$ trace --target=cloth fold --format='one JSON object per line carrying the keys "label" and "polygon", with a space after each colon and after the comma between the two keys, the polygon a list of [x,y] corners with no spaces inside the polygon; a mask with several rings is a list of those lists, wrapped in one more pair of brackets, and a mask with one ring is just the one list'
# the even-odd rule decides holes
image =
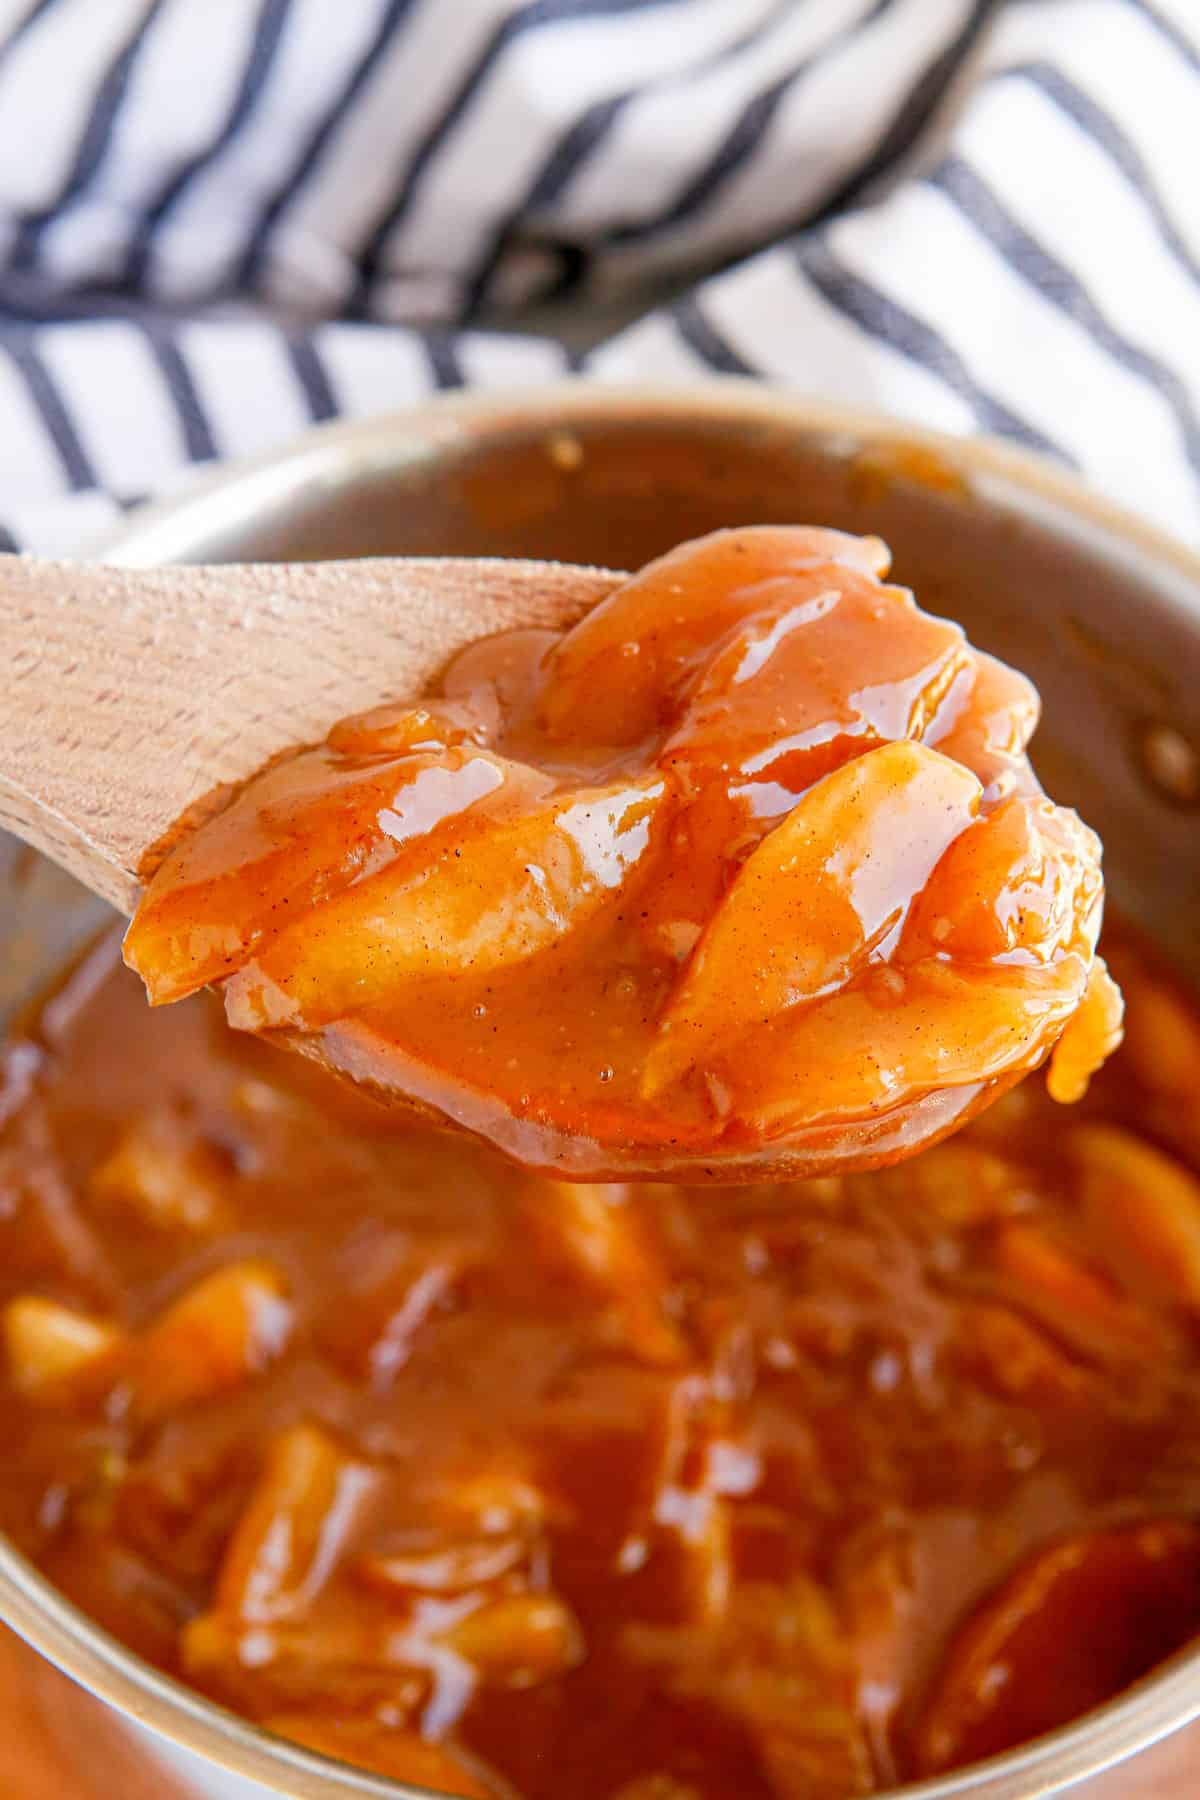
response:
{"label": "cloth fold", "polygon": [[576,371],[600,380],[691,380],[710,371],[760,374],[818,398],[873,407],[951,432],[993,431],[1055,458],[1187,540],[1200,536],[1200,5],[1181,0],[341,0],[0,0],[0,542],[50,553],[88,548],[130,502],[178,485],[198,463],[268,448],[314,420],[381,413],[450,386],[532,385]]}

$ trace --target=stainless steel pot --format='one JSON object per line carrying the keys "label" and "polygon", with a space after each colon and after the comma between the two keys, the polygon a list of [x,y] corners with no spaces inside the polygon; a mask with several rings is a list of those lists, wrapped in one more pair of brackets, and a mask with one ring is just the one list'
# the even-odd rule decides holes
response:
{"label": "stainless steel pot", "polygon": [[[125,563],[345,556],[388,552],[533,555],[633,566],[681,538],[724,524],[802,519],[882,534],[894,548],[897,575],[931,608],[960,618],[973,639],[1032,673],[1046,702],[1035,758],[1056,796],[1075,804],[1104,835],[1111,892],[1199,979],[1200,975],[1200,561],[1038,462],[996,444],[948,440],[870,417],[814,406],[751,383],[725,382],[658,392],[566,386],[525,394],[455,398],[374,423],[328,428],[134,516],[105,554]],[[115,1712],[163,1772],[170,1765],[203,1795],[399,1796],[419,1791],[364,1775],[269,1738],[151,1670],[69,1606],[9,1547],[0,1542],[0,1617]],[[1200,1792],[1200,1728],[1179,1730],[1200,1714],[1200,1650],[1186,1653],[1122,1698],[1060,1732],[983,1766],[904,1790],[907,1800],[1028,1800],[1072,1790],[1087,1800],[1158,1800]],[[39,986],[104,912],[65,879],[0,838],[0,1012]]]}

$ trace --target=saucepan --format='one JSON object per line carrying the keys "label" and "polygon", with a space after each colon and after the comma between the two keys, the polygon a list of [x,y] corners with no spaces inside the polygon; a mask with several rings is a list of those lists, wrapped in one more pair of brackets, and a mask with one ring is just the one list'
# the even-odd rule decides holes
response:
{"label": "saucepan", "polygon": [[[449,398],[377,422],[329,427],[133,516],[103,554],[126,563],[349,557],[387,553],[536,556],[634,567],[678,540],[726,524],[809,520],[884,536],[894,551],[896,573],[932,610],[959,618],[974,641],[1032,674],[1046,706],[1034,758],[1049,788],[1102,831],[1111,896],[1200,981],[1200,560],[1088,492],[1069,475],[995,443],[940,438],[891,421],[811,404],[755,384],[728,381],[663,391],[567,385],[535,391]],[[0,1617],[70,1678],[54,1692],[60,1736],[100,1746],[123,1734],[122,1754],[145,1765],[145,1792],[211,1797],[415,1796],[419,1790],[357,1772],[262,1734],[149,1668],[60,1598],[12,1548],[0,1542]],[[1200,1783],[1200,1724],[1200,1647],[1182,1654],[1123,1696],[1065,1729],[991,1762],[904,1790],[907,1800],[1031,1800],[1068,1791],[1084,1800],[1138,1800],[1193,1792]],[[97,905],[51,868],[0,837],[0,1016],[39,986],[98,923]]]}

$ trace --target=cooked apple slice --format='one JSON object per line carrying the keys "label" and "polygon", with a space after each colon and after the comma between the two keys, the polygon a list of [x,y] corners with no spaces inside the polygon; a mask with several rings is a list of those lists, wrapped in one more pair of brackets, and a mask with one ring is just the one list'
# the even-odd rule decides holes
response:
{"label": "cooked apple slice", "polygon": [[1010,792],[1015,784],[1026,787],[1033,778],[1023,756],[1040,717],[1040,698],[1034,685],[1020,672],[992,656],[977,651],[972,654],[973,677],[962,709],[952,719],[938,722],[925,740],[974,770],[982,782],[989,803],[1002,797],[1001,786]]}
{"label": "cooked apple slice", "polygon": [[415,1596],[485,1594],[504,1591],[513,1578],[527,1578],[531,1546],[521,1535],[483,1534],[476,1537],[435,1539],[430,1546],[392,1553],[364,1553],[355,1564],[355,1574],[369,1587],[395,1600],[411,1604]]}
{"label": "cooked apple slice", "polygon": [[375,1480],[372,1470],[352,1457],[324,1428],[307,1421],[282,1431],[269,1447],[259,1479],[235,1529],[222,1564],[215,1599],[216,1610],[231,1620],[260,1624],[302,1614],[325,1585],[343,1550],[352,1525]]}
{"label": "cooked apple slice", "polygon": [[647,1059],[643,1089],[653,1094],[712,1052],[783,1011],[846,982],[862,962],[902,925],[912,898],[921,889],[951,843],[969,827],[979,805],[981,786],[972,772],[913,742],[884,744],[821,779],[749,856],[698,944],[684,976],[662,1018],[658,1040]]}
{"label": "cooked apple slice", "polygon": [[386,703],[339,721],[328,734],[327,745],[340,756],[358,758],[401,755],[424,751],[438,751],[468,743],[485,744],[496,729],[496,719],[486,711],[463,700],[440,698],[429,703]]}
{"label": "cooked apple slice", "polygon": [[286,1279],[276,1264],[256,1257],[220,1266],[191,1286],[131,1342],[129,1375],[141,1418],[155,1418],[234,1390],[260,1372],[282,1352],[292,1326],[292,1312]]}
{"label": "cooked apple slice", "polygon": [[606,1301],[620,1324],[623,1349],[652,1365],[669,1366],[686,1361],[686,1344],[665,1308],[670,1284],[667,1268],[651,1240],[645,1209],[637,1205],[637,1190],[628,1184],[580,1183],[540,1179],[521,1190],[521,1212],[532,1255],[544,1261],[551,1272]]}
{"label": "cooked apple slice", "polygon": [[[1098,839],[1072,811],[1058,807],[1041,795],[1020,794],[1002,803],[995,812],[975,822],[949,849],[911,910],[896,960],[900,965],[938,955],[976,968],[991,963],[1013,966],[1050,965],[1068,952],[1091,960],[1099,931],[1103,896]],[[1092,1074],[1121,1041],[1123,1011],[1120,993],[1100,958],[1093,961],[1080,999],[1055,1046],[1046,1080],[1052,1098],[1067,1103],[1082,1098]]]}
{"label": "cooked apple slice", "polygon": [[1068,1021],[1052,1053],[1047,1074],[1047,1091],[1052,1099],[1063,1104],[1073,1104],[1084,1097],[1092,1077],[1121,1043],[1124,1035],[1124,1003],[1121,991],[1110,975],[1103,958],[1097,957],[1092,965],[1082,1000]]}
{"label": "cooked apple slice", "polygon": [[933,1091],[982,1083],[1038,1064],[1078,1003],[1089,973],[1084,958],[1070,953],[1050,967],[963,970],[933,959],[898,970],[889,968],[870,973],[849,989],[802,1007],[742,1039],[726,1053],[736,1060],[742,1114],[755,1131],[767,1140],[807,1125],[869,1117]]}
{"label": "cooked apple slice", "polygon": [[234,1216],[229,1203],[230,1174],[215,1150],[185,1121],[166,1108],[144,1113],[125,1128],[111,1153],[92,1172],[88,1180],[88,1195],[106,1214],[124,1215],[155,1231],[177,1231],[200,1236],[234,1228]]}
{"label": "cooked apple slice", "polygon": [[549,733],[602,744],[630,744],[649,734],[669,714],[672,691],[688,660],[709,643],[722,628],[751,612],[779,608],[792,594],[797,601],[814,592],[813,573],[849,569],[871,577],[885,573],[890,555],[881,541],[818,528],[764,526],[717,532],[683,545],[653,561],[601,603],[567,634],[552,656],[542,708],[543,721]]}
{"label": "cooked apple slice", "polygon": [[574,1615],[557,1593],[530,1592],[496,1596],[452,1623],[436,1636],[444,1647],[471,1665],[486,1684],[524,1689],[564,1673],[583,1659],[584,1647],[582,1631]]}
{"label": "cooked apple slice", "polygon": [[1189,1521],[1160,1519],[1067,1537],[1033,1555],[968,1621],[951,1648],[915,1737],[917,1774],[930,1774],[992,1756],[1077,1718],[1118,1693],[1180,1647],[1200,1628],[1200,1533]]}
{"label": "cooked apple slice", "polygon": [[666,782],[648,778],[553,799],[518,817],[482,823],[478,829],[440,837],[436,857],[416,869],[400,862],[303,916],[226,984],[226,1010],[231,1023],[244,1028],[317,1027],[384,1000],[397,984],[430,977],[494,970],[531,958],[595,915],[647,860],[664,807]]}
{"label": "cooked apple slice", "polygon": [[796,1576],[785,1582],[739,1582],[726,1612],[708,1628],[629,1622],[622,1633],[622,1648],[631,1661],[656,1668],[661,1685],[673,1698],[703,1704],[741,1729],[766,1790],[778,1800],[844,1800],[871,1792],[875,1786],[865,1729],[859,1717],[860,1674],[844,1627],[825,1592],[810,1577]]}
{"label": "cooked apple slice", "polygon": [[1077,1126],[1068,1139],[1068,1151],[1077,1170],[1082,1206],[1099,1233],[1107,1239],[1121,1268],[1158,1300],[1182,1306],[1200,1316],[1200,1179],[1182,1163],[1130,1131],[1102,1122]]}
{"label": "cooked apple slice", "polygon": [[976,966],[999,958],[1047,964],[1071,948],[1090,956],[1098,936],[1102,895],[1099,840],[1076,814],[1042,797],[1018,796],[973,823],[950,846],[912,907],[900,951],[901,961],[938,954]]}
{"label": "cooked apple slice", "polygon": [[1069,1349],[1092,1362],[1110,1363],[1154,1356],[1161,1346],[1159,1322],[1137,1307],[1100,1266],[1081,1257],[1074,1248],[1029,1219],[1016,1219],[1006,1222],[988,1243],[987,1256],[994,1274],[1010,1302],[1045,1326]]}
{"label": "cooked apple slice", "polygon": [[823,569],[789,582],[787,600],[755,614],[726,638],[689,691],[686,711],[661,752],[660,763],[688,775],[693,788],[715,778],[741,780],[756,817],[779,816],[816,780],[872,744],[901,739],[922,740],[941,723],[943,711],[956,712],[973,678],[973,655],[959,626],[920,611],[908,591],[869,580],[854,571]]}
{"label": "cooked apple slice", "polygon": [[324,745],[266,771],[204,830],[187,834],[157,870],[124,940],[125,961],[143,977],[152,1005],[172,1001],[225,976],[306,910],[419,848],[436,828],[506,788],[519,787],[524,796],[548,790],[550,779],[477,749],[428,750],[383,760],[346,760]]}
{"label": "cooked apple slice", "polygon": [[8,1302],[0,1316],[0,1328],[9,1376],[15,1390],[30,1398],[69,1398],[72,1378],[100,1362],[123,1341],[119,1327],[35,1294],[19,1295]]}
{"label": "cooked apple slice", "polygon": [[1128,1070],[1166,1109],[1181,1114],[1191,1110],[1195,1094],[1200,1091],[1200,1011],[1190,997],[1178,991],[1154,966],[1148,964],[1128,945],[1109,941],[1108,954],[1127,997],[1125,1055]]}

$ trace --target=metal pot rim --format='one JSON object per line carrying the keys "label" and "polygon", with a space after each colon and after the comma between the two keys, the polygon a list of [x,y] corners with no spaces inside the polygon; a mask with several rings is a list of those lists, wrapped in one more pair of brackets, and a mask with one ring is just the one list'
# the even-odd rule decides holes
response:
{"label": "metal pot rim", "polygon": [[[1183,603],[1200,620],[1200,555],[1031,454],[989,438],[960,439],[869,412],[820,403],[752,381],[721,377],[682,387],[602,386],[576,380],[525,390],[447,395],[378,419],[317,427],[279,450],[231,463],[176,496],[140,507],[92,553],[104,560],[135,565],[188,560],[207,533],[249,522],[276,501],[316,490],[335,490],[371,474],[385,473],[516,422],[553,431],[575,419],[598,423],[643,418],[748,421],[855,444],[926,450],[979,491],[998,482],[1035,510],[1045,506],[1107,534],[1126,551],[1171,571],[1197,594]],[[294,1800],[328,1800],[331,1795],[421,1800],[429,1791],[351,1768],[267,1734],[146,1664],[73,1606],[8,1542],[0,1537],[0,1618],[67,1674],[119,1712],[203,1760]],[[1200,1716],[1200,1646],[1181,1653],[1123,1695],[1053,1734],[967,1769],[899,1789],[883,1800],[1035,1800],[1111,1768]]]}
{"label": "metal pot rim", "polygon": [[1200,583],[1200,552],[1102,494],[1052,461],[988,435],[959,437],[880,412],[817,401],[745,377],[721,376],[678,386],[601,384],[578,377],[530,388],[442,393],[413,406],[368,419],[339,421],[310,428],[276,449],[223,463],[215,471],[194,477],[180,493],[138,505],[91,550],[92,558],[135,566],[187,559],[190,544],[219,524],[227,527],[251,520],[275,499],[336,488],[367,475],[399,469],[516,421],[554,433],[569,419],[598,422],[646,417],[684,421],[693,418],[790,426],[803,435],[890,448],[927,450],[937,463],[977,489],[993,478],[1102,530],[1194,583]]}

